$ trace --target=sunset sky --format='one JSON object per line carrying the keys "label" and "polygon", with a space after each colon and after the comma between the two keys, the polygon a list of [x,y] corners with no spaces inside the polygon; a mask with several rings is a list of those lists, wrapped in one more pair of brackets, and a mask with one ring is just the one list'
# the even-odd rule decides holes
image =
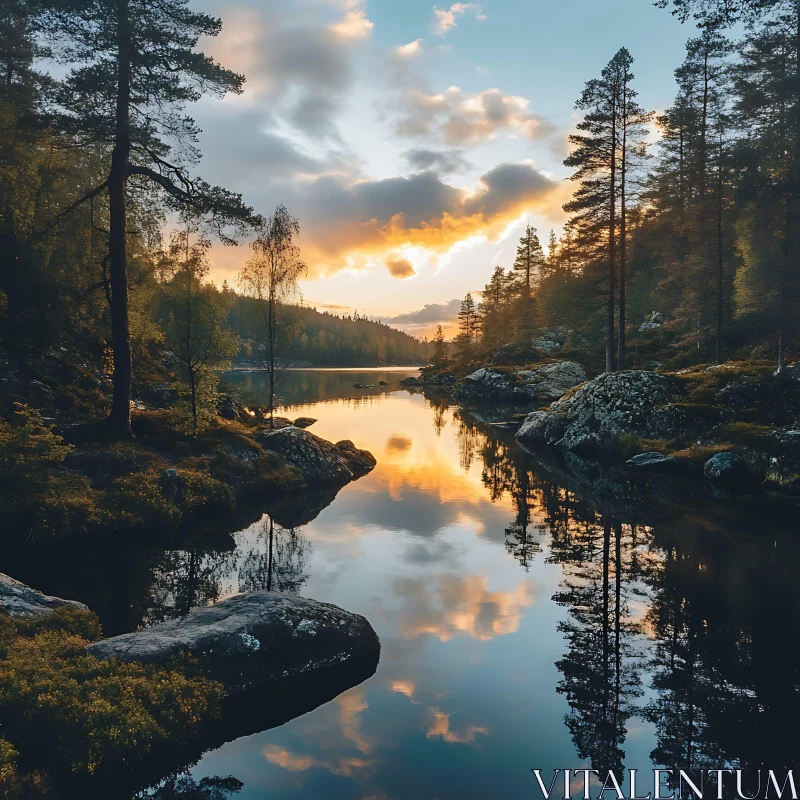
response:
{"label": "sunset sky", "polygon": [[[527,220],[537,227],[544,245],[551,227],[559,233],[564,217],[561,207],[572,187],[562,163],[568,135],[577,120],[573,105],[586,80],[597,75],[618,48],[627,45],[635,58],[636,85],[643,106],[662,111],[674,94],[672,72],[682,58],[684,42],[694,31],[645,0],[513,0],[433,5],[427,0],[256,0],[229,3],[201,0],[200,7],[223,18],[223,33],[205,48],[226,66],[247,74],[245,94],[220,100],[204,99],[193,111],[202,129],[202,177],[240,192],[262,214],[282,203],[301,221],[303,254],[310,272],[302,287],[306,304],[340,313],[354,309],[417,333],[429,333],[437,323],[451,321],[465,292],[482,288],[496,263],[507,268]],[[232,282],[249,250],[245,246],[213,249],[213,278]]]}

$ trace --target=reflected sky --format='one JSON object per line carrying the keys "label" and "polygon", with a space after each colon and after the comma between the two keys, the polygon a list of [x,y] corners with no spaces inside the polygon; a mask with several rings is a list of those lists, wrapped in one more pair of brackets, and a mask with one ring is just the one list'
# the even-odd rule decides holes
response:
{"label": "reflected sky", "polygon": [[[519,510],[511,493],[489,489],[492,479],[480,454],[487,438],[460,420],[455,408],[435,408],[421,395],[396,390],[371,403],[336,402],[294,407],[293,412],[318,418],[313,433],[331,440],[350,439],[373,452],[379,461],[373,473],[346,487],[302,532],[313,547],[301,593],[366,615],[379,634],[383,648],[377,674],[330,703],[275,730],[245,737],[206,755],[194,770],[196,776],[233,774],[245,783],[242,798],[410,799],[435,798],[518,798],[534,796],[533,767],[582,766],[564,720],[570,709],[566,697],[556,691],[565,640],[558,628],[569,616],[553,599],[565,574],[560,564],[548,563],[546,512],[530,502],[530,528],[540,550],[525,570],[503,544]],[[629,765],[647,768],[653,743],[647,722],[627,744]],[[252,550],[260,533],[258,523],[236,536],[239,552]],[[237,589],[234,568],[226,592]]]}

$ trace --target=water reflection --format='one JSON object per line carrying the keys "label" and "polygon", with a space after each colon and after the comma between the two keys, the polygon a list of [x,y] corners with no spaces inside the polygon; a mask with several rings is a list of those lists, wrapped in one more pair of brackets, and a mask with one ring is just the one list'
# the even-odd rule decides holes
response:
{"label": "water reflection", "polygon": [[[375,471],[336,494],[318,493],[275,503],[253,524],[220,541],[164,552],[106,553],[50,564],[19,559],[4,570],[47,591],[84,600],[111,617],[124,607],[127,626],[149,623],[240,591],[270,587],[335,603],[368,617],[383,641],[378,673],[309,713],[266,732],[257,715],[192,769],[193,781],[232,774],[244,784],[238,796],[248,800],[464,798],[530,798],[536,791],[529,769],[579,768],[608,769],[791,768],[799,753],[800,648],[793,633],[800,621],[800,592],[794,574],[800,553],[791,514],[787,522],[778,508],[725,507],[689,490],[647,481],[638,483],[590,464],[547,464],[519,450],[509,432],[415,392],[389,392],[376,403],[356,405],[347,401],[298,408],[318,420],[313,431],[330,440],[351,439],[379,457]],[[108,589],[111,568],[125,588]]]}

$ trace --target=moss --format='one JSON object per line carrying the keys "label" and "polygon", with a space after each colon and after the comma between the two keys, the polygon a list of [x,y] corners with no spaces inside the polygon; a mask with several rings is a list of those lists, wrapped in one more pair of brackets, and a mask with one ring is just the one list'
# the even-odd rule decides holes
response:
{"label": "moss", "polygon": [[744,448],[763,454],[776,454],[779,450],[778,442],[775,437],[771,435],[774,429],[768,426],[747,422],[738,421],[720,426],[713,431],[713,436],[723,441],[730,442],[737,447]]}
{"label": "moss", "polygon": [[693,402],[680,402],[672,404],[674,407],[683,410],[690,420],[701,420],[706,423],[713,423],[718,421],[723,410],[722,406],[718,405]]}
{"label": "moss", "polygon": [[618,444],[618,454],[620,458],[626,461],[638,454],[646,452],[656,452],[669,453],[674,447],[673,443],[667,440],[643,438],[628,434],[620,436]]}
{"label": "moss", "polygon": [[731,449],[729,445],[720,444],[716,446],[708,446],[696,445],[683,449],[669,453],[690,470],[694,472],[701,471],[706,461],[714,455],[724,450]]}
{"label": "moss", "polygon": [[198,743],[209,722],[218,716],[223,687],[199,675],[196,664],[185,658],[165,667],[97,659],[85,652],[86,641],[99,635],[99,625],[94,614],[70,609],[36,621],[18,621],[0,614],[0,721],[6,736],[0,743],[0,797],[32,798],[79,794],[75,789],[91,779],[94,784],[136,784],[149,766],[162,763],[166,755]]}
{"label": "moss", "polygon": [[688,403],[705,405],[714,404],[719,391],[729,384],[741,382],[746,380],[760,382],[768,381],[773,377],[774,365],[767,361],[749,360],[751,361],[729,362],[719,366],[709,365],[699,365],[692,368],[689,372],[673,375],[682,385]]}

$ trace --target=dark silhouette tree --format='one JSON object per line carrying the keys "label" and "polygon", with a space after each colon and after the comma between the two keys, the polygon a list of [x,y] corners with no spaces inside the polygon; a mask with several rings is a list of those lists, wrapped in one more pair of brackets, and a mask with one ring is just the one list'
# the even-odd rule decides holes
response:
{"label": "dark silhouette tree", "polygon": [[240,93],[244,77],[225,69],[195,48],[201,39],[218,35],[222,21],[203,13],[191,11],[186,0],[165,0],[156,4],[139,0],[48,0],[42,10],[42,28],[58,46],[56,54],[73,68],[63,83],[59,96],[62,126],[81,146],[111,149],[107,178],[87,191],[75,205],[106,193],[108,198],[109,220],[107,262],[114,372],[113,404],[107,422],[113,437],[129,438],[132,371],[128,299],[128,193],[133,187],[140,191],[161,190],[169,208],[189,208],[208,219],[223,241],[230,242],[255,220],[252,211],[242,203],[240,196],[193,178],[188,170],[198,159],[196,126],[183,108],[206,93],[221,95],[227,92]]}
{"label": "dark silhouette tree", "polygon": [[598,256],[605,242],[607,257],[606,320],[606,371],[610,372],[616,369],[615,336],[616,317],[615,312],[617,256],[619,141],[618,126],[622,92],[621,73],[613,59],[603,70],[600,78],[588,81],[575,107],[586,113],[577,127],[582,133],[570,135],[569,140],[576,149],[565,159],[564,164],[575,169],[571,179],[581,182],[573,197],[563,208],[574,215],[572,224],[581,234],[584,241],[591,241]]}

